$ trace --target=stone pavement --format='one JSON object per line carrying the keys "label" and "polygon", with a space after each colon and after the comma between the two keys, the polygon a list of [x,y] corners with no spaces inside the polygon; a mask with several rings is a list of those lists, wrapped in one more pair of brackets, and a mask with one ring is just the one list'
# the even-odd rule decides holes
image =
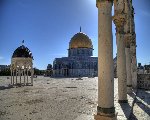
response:
{"label": "stone pavement", "polygon": [[[94,120],[93,114],[96,114],[98,87],[97,85],[98,79],[97,77],[93,78],[83,78],[83,80],[79,80],[75,78],[59,78],[39,77],[34,79],[34,86],[27,86],[15,88],[8,88],[6,87],[9,83],[11,81],[5,77],[0,77],[0,120],[38,120],[90,120]],[[136,99],[136,104],[134,104],[133,113],[131,120],[138,120],[149,120],[149,111],[150,95],[150,91],[143,91],[139,90]],[[114,101],[118,120],[125,120],[130,119],[129,116],[131,115],[133,103],[135,96],[136,91],[129,95],[128,96],[128,103],[120,104],[118,102],[118,80],[114,78]]]}
{"label": "stone pavement", "polygon": [[133,120],[150,120],[150,91],[139,89],[138,89],[134,105],[133,110],[133,112],[130,119]]}

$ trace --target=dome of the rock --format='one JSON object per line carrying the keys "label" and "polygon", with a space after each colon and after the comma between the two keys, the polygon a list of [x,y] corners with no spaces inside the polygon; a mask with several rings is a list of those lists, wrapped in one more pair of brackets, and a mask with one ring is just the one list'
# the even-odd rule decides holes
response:
{"label": "dome of the rock", "polygon": [[77,48],[93,48],[93,46],[91,40],[85,33],[80,32],[76,34],[71,38],[70,44],[69,42],[69,47],[70,49]]}

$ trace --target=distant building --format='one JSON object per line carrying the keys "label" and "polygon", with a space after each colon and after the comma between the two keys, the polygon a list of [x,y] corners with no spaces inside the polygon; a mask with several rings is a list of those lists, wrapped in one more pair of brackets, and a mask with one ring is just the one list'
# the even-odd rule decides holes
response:
{"label": "distant building", "polygon": [[47,70],[52,70],[52,66],[53,65],[49,64],[48,63]]}
{"label": "distant building", "polygon": [[[12,57],[11,58],[11,84],[14,85],[33,85],[33,77],[34,73],[33,66],[33,57],[31,52],[27,47],[23,45],[24,41],[23,39],[22,45],[17,48],[13,53]],[[29,82],[30,77],[31,79]]]}
{"label": "distant building", "polygon": [[0,65],[0,71],[6,70],[10,69],[10,65]]}
{"label": "distant building", "polygon": [[138,78],[137,82],[138,84],[137,83],[138,87],[138,88],[150,90],[150,74],[138,74],[137,77]]}
{"label": "distant building", "polygon": [[150,65],[144,65],[144,68],[146,73],[150,73]]}
{"label": "distant building", "polygon": [[11,75],[10,70],[10,65],[0,65],[0,76],[10,76]]}
{"label": "distant building", "polygon": [[144,68],[141,63],[138,63],[137,72],[139,74],[144,74]]}
{"label": "distant building", "polygon": [[138,68],[137,69],[138,73],[137,78],[138,80],[137,81],[138,85],[137,83],[138,87],[138,88],[145,89],[146,89],[150,90],[150,65],[144,65],[143,67],[141,63],[138,63]]}
{"label": "distant building", "polygon": [[52,76],[53,74],[53,69],[51,64],[48,64],[46,71],[45,76]]}
{"label": "distant building", "polygon": [[138,74],[150,74],[150,65],[144,65],[143,67],[141,63],[138,63],[138,68],[137,66]]}
{"label": "distant building", "polygon": [[68,53],[68,57],[56,58],[55,59],[53,62],[53,76],[56,77],[88,77],[97,76],[98,74],[98,57],[92,57],[93,55],[93,47],[91,39],[84,33],[80,31],[80,32],[74,35],[71,39],[69,45]]}

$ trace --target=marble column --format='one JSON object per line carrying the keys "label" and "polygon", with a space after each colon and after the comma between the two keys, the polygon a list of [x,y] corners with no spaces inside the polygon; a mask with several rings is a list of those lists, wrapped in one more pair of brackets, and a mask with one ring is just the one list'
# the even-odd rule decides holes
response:
{"label": "marble column", "polygon": [[115,120],[116,118],[115,114],[114,99],[114,85],[113,66],[113,47],[112,28],[112,8],[113,0],[97,0],[98,16],[98,100],[97,113],[95,116],[95,120]]}
{"label": "marble column", "polygon": [[126,102],[127,102],[127,88],[126,84],[127,86],[127,81],[126,76],[127,78],[126,71],[126,60],[125,51],[125,47],[124,34],[117,33],[116,35],[117,41],[117,68],[118,84],[118,101],[119,103]]}
{"label": "marble column", "polygon": [[137,88],[137,65],[136,52],[136,46],[135,45],[131,45],[130,49],[132,54],[131,55],[132,62],[131,66],[132,76],[132,86],[133,88]]}
{"label": "marble column", "polygon": [[126,61],[126,65],[127,79],[127,93],[131,93],[132,91],[132,83],[131,68],[131,53],[130,48],[131,40],[131,36],[132,36],[130,32],[131,32],[130,25],[131,12],[130,1],[128,0],[124,0],[125,2],[125,11],[124,9],[126,16],[126,20],[124,28],[125,36],[124,35],[125,47]]}
{"label": "marble column", "polygon": [[19,71],[20,83],[21,85],[21,69],[19,69]]}
{"label": "marble column", "polygon": [[132,91],[132,83],[131,70],[131,59],[130,48],[126,48],[125,52],[126,50],[126,63],[127,77],[127,93],[131,93]]}
{"label": "marble column", "polygon": [[126,58],[126,64],[127,78],[127,93],[132,93],[132,82],[131,69],[131,57],[130,44],[130,39],[131,35],[130,34],[126,34],[125,37],[126,46],[125,50]]}
{"label": "marble column", "polygon": [[17,80],[18,74],[18,70],[16,70],[16,86],[17,84]]}
{"label": "marble column", "polygon": [[125,33],[124,28],[126,20],[126,16],[124,9],[125,11],[125,5],[123,1],[123,0],[118,1],[116,0],[114,2],[115,9],[114,7],[115,12],[114,10],[115,15],[113,17],[114,24],[116,25],[116,32],[117,48],[117,68],[118,84],[118,102],[120,103],[124,103],[128,102],[127,99],[127,81],[126,68],[126,64],[125,47],[125,42],[124,37]]}
{"label": "marble column", "polygon": [[34,71],[32,67],[31,72],[31,84],[33,87],[33,79]]}
{"label": "marble column", "polygon": [[131,19],[131,35],[132,33],[131,42],[131,47],[130,45],[131,55],[132,63],[131,64],[132,78],[132,86],[133,88],[137,88],[137,65],[136,50],[136,35],[135,30],[134,15],[134,9],[132,5],[132,0],[131,3],[132,12]]}
{"label": "marble column", "polygon": [[15,76],[14,72],[14,68],[13,71],[13,86],[14,84],[14,74]]}
{"label": "marble column", "polygon": [[12,67],[11,69],[11,86],[13,84],[13,80],[12,77],[13,73],[12,72]]}
{"label": "marble column", "polygon": [[24,86],[26,83],[25,82],[25,78],[26,74],[25,69],[23,71],[24,75],[23,73],[24,77]]}
{"label": "marble column", "polygon": [[28,83],[28,72],[29,72],[27,68],[27,85]]}

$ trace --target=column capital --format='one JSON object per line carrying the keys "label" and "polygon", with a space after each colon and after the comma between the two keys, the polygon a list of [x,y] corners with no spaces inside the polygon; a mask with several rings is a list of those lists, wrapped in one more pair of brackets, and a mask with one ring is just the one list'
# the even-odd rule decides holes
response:
{"label": "column capital", "polygon": [[96,6],[97,8],[101,6],[99,5],[103,2],[109,2],[113,3],[113,0],[96,0]]}
{"label": "column capital", "polygon": [[124,33],[124,25],[126,22],[126,14],[124,13],[120,14],[122,13],[117,13],[119,14],[115,14],[113,17],[113,21],[116,26],[116,32],[123,33]]}

